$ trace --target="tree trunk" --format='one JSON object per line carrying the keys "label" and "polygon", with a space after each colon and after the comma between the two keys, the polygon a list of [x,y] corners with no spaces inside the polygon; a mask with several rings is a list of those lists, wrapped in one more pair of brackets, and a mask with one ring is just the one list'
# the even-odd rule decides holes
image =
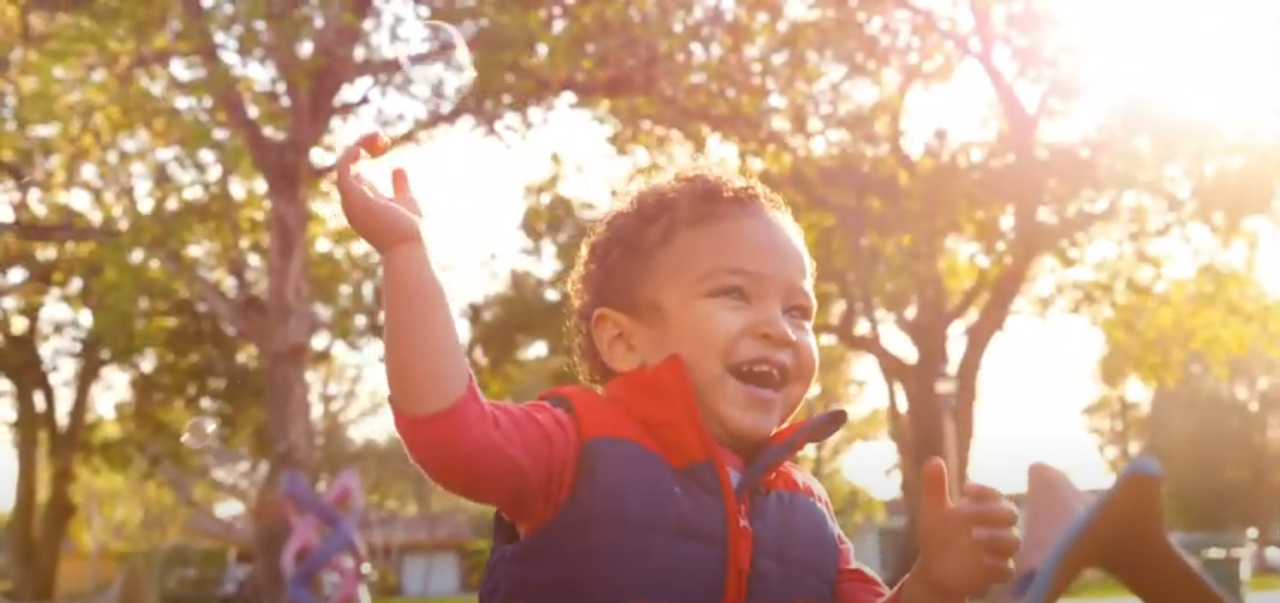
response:
{"label": "tree trunk", "polygon": [[[96,345],[91,339],[83,343],[83,359],[76,382],[75,395],[63,429],[59,429],[55,394],[41,366],[41,359],[33,338],[25,341],[12,341],[4,371],[17,393],[16,444],[19,467],[15,503],[9,526],[9,556],[15,566],[15,594],[19,599],[48,600],[55,595],[59,560],[76,507],[70,495],[75,476],[75,460],[87,420],[88,392],[103,364],[96,355]],[[44,490],[46,499],[41,509],[39,480],[42,472],[47,472],[48,481]],[[43,467],[40,456],[42,434],[48,468]],[[37,391],[45,401],[42,409],[35,401]]]}
{"label": "tree trunk", "polygon": [[[257,498],[255,513],[255,566],[260,599],[267,603],[287,603],[286,586],[280,563],[281,550],[291,531],[280,499],[280,478],[291,469],[310,473],[315,455],[306,374],[311,355],[310,340],[314,329],[307,269],[308,242],[306,229],[309,215],[303,199],[301,178],[275,172],[267,177],[271,184],[270,235],[267,269],[269,275],[264,332],[262,355],[266,377],[266,432],[273,446],[270,471]],[[306,164],[285,159],[279,163],[286,166]]]}
{"label": "tree trunk", "polygon": [[42,518],[40,532],[35,541],[37,549],[34,551],[39,569],[35,587],[38,594],[37,600],[51,599],[55,596],[60,556],[66,541],[70,524],[75,515],[76,507],[71,498],[70,491],[73,479],[72,471],[56,468],[50,480],[48,497]]}
{"label": "tree trunk", "polygon": [[73,474],[55,468],[50,477],[47,500],[38,514],[37,484],[39,465],[35,443],[38,431],[29,431],[24,423],[30,420],[38,423],[39,417],[19,417],[18,449],[19,463],[18,493],[9,527],[9,551],[11,562],[16,566],[14,594],[19,600],[51,600],[55,595],[60,557],[76,508],[71,499],[70,491]]}
{"label": "tree trunk", "polygon": [[[897,561],[891,572],[886,578],[889,583],[897,585],[909,572],[918,557],[917,520],[919,497],[919,475],[924,463],[930,458],[943,456],[942,414],[934,388],[940,372],[922,370],[918,364],[911,374],[912,383],[904,384],[907,395],[907,441],[898,443],[901,461],[900,468],[902,475],[902,498],[906,512],[904,531]],[[953,471],[960,468],[948,468]]]}
{"label": "tree trunk", "polygon": [[39,461],[39,415],[35,405],[33,389],[21,383],[13,383],[16,390],[17,414],[15,428],[15,443],[18,467],[15,501],[7,527],[7,549],[9,561],[14,565],[14,596],[21,600],[41,600],[52,597],[52,593],[39,591],[38,584],[43,583],[41,569],[38,565],[36,534]]}
{"label": "tree trunk", "polygon": [[255,549],[253,601],[264,603],[287,602],[287,586],[280,562],[281,552],[290,534],[290,528],[279,491],[281,468],[273,466],[269,471],[260,491],[254,508],[254,545]]}
{"label": "tree trunk", "polygon": [[[931,457],[946,457],[943,408],[937,390],[940,379],[946,377],[951,368],[948,355],[949,329],[953,321],[944,303],[940,313],[926,313],[915,321],[908,333],[918,353],[918,360],[902,372],[901,384],[906,393],[908,429],[895,431],[909,441],[896,441],[901,461],[903,499],[907,513],[899,559],[891,575],[891,583],[896,584],[910,571],[918,555],[917,521],[920,470]],[[974,406],[982,361],[996,333],[1002,328],[1010,306],[1029,270],[1032,256],[1024,255],[1015,258],[996,279],[990,290],[990,298],[967,328],[965,346],[954,375],[954,405],[951,409],[954,431],[956,460],[948,469],[951,478],[959,483],[966,483],[973,430]]]}

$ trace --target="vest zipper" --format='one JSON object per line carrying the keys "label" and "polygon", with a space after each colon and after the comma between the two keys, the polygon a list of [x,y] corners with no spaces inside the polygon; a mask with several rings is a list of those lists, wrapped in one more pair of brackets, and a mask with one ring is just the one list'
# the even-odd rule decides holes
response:
{"label": "vest zipper", "polygon": [[746,600],[750,575],[753,544],[753,531],[750,521],[748,500],[745,495],[737,500],[738,521],[736,528],[736,542],[734,560],[734,573],[736,577],[736,597],[733,603],[741,603]]}

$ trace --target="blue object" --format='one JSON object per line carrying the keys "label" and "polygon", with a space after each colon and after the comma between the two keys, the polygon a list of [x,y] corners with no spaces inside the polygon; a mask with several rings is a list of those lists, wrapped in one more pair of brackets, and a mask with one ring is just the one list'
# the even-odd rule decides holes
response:
{"label": "blue object", "polygon": [[313,578],[319,576],[320,572],[333,560],[343,553],[354,549],[353,535],[348,528],[334,531],[314,549],[311,552],[295,570],[295,574]]}
{"label": "blue object", "polygon": [[1100,511],[1120,484],[1136,476],[1148,476],[1159,477],[1163,472],[1157,460],[1149,456],[1142,456],[1132,462],[1121,472],[1112,488],[1090,504],[1084,513],[1072,523],[1041,566],[1019,577],[1015,585],[1014,597],[1022,603],[1054,603],[1048,599],[1055,578],[1065,557],[1097,519]]}
{"label": "blue object", "polygon": [[338,508],[324,500],[305,476],[298,471],[288,471],[281,478],[281,489],[283,494],[301,509],[317,517],[329,530],[328,536],[305,556],[289,578],[287,589],[291,603],[323,603],[312,591],[311,586],[319,575],[334,559],[347,552],[352,552],[358,557],[355,522],[350,518],[344,516]]}
{"label": "blue object", "polygon": [[284,477],[298,476],[294,479],[282,479],[282,489],[284,494],[297,504],[302,509],[320,519],[325,526],[333,528],[344,522],[345,518],[337,508],[331,505],[320,496],[313,486],[298,474],[292,472]]}

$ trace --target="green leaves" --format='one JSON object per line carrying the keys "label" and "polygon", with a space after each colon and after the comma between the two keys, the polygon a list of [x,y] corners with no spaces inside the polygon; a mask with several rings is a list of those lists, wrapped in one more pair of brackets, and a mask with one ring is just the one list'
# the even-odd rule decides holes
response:
{"label": "green leaves", "polygon": [[587,231],[584,207],[558,194],[553,180],[531,190],[521,228],[529,241],[528,252],[531,259],[545,266],[544,270],[512,269],[502,290],[466,307],[464,314],[470,328],[467,351],[479,383],[487,394],[498,399],[530,400],[553,386],[573,383],[572,351],[566,335],[569,309],[563,286]]}
{"label": "green leaves", "polygon": [[1280,303],[1268,296],[1252,274],[1217,266],[1206,266],[1193,277],[1160,284],[1160,290],[1132,297],[1113,308],[1112,315],[1102,324],[1109,350],[1102,360],[1101,371],[1104,382],[1116,386],[1130,377],[1152,386],[1165,386],[1179,383],[1189,366],[1197,365],[1221,377],[1231,362],[1257,354],[1274,355],[1280,352]]}
{"label": "green leaves", "polygon": [[1189,530],[1226,530],[1269,524],[1277,515],[1270,502],[1280,491],[1280,481],[1276,477],[1277,455],[1275,425],[1280,413],[1280,400],[1272,383],[1279,373],[1274,358],[1253,356],[1232,361],[1226,371],[1197,370],[1195,363],[1176,385],[1158,389],[1152,401],[1147,433],[1147,447],[1161,459],[1165,467],[1170,510],[1177,528]]}
{"label": "green leaves", "polygon": [[1102,326],[1109,347],[1100,364],[1100,375],[1107,388],[1102,398],[1085,412],[1102,451],[1117,467],[1142,449],[1156,453],[1165,464],[1173,522],[1183,529],[1213,530],[1266,524],[1275,514],[1256,502],[1275,498],[1278,485],[1274,478],[1277,456],[1275,425],[1280,416],[1275,384],[1280,383],[1280,301],[1268,295],[1247,266],[1207,265],[1189,278],[1162,280],[1150,289],[1120,300]]}

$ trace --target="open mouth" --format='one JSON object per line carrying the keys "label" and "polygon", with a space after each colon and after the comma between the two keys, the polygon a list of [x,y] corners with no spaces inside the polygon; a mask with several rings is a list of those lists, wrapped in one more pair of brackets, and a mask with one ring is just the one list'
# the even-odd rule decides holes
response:
{"label": "open mouth", "polygon": [[776,360],[763,358],[733,364],[728,367],[729,374],[739,381],[752,387],[775,392],[781,390],[788,381],[790,369],[786,364]]}

